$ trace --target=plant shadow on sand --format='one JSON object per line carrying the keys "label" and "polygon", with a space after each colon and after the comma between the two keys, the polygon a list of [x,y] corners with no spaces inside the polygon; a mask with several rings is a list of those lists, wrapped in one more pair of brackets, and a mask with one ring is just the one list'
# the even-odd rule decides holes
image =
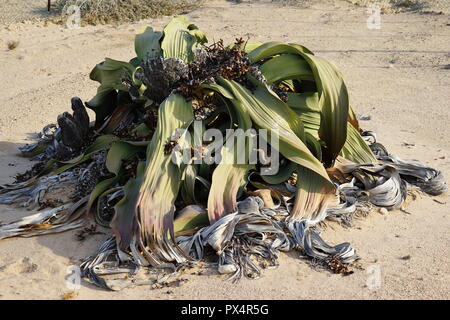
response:
{"label": "plant shadow on sand", "polygon": [[29,159],[23,158],[19,156],[20,154],[18,148],[21,144],[8,141],[0,141],[0,160],[2,164],[2,169],[0,172],[0,184],[10,183],[13,182],[15,174],[27,170],[30,165],[31,166]]}
{"label": "plant shadow on sand", "polygon": [[[51,269],[50,265],[62,265],[67,267],[74,266],[79,266],[83,259],[96,253],[99,247],[112,233],[110,229],[95,225],[94,219],[89,218],[84,226],[80,228],[59,233],[38,236],[28,239],[26,238],[21,240],[30,241],[32,239],[40,246],[44,247],[52,252],[58,258],[58,263],[54,263],[50,261],[38,263],[38,267],[48,270]],[[27,158],[21,157],[18,148],[24,144],[5,141],[0,141],[0,153],[2,166],[3,170],[0,171],[0,184],[8,184],[13,182],[16,174],[21,173],[31,168],[34,162]],[[188,268],[171,278],[163,285],[156,287],[156,289],[164,289],[181,286],[186,280],[186,276],[219,276],[217,269],[209,266],[202,266],[190,269]],[[0,222],[4,223],[8,223],[33,214],[38,212],[37,208],[30,209],[4,205],[0,205]],[[82,288],[92,289],[96,291],[106,291],[82,279],[81,284]],[[67,277],[70,273],[65,270],[60,270],[59,275]],[[14,239],[13,238],[0,240],[1,242],[17,241],[21,238]],[[21,253],[14,254],[14,261],[21,258]],[[33,139],[35,135],[31,133],[27,135],[27,140]],[[59,282],[65,279],[55,279]],[[212,262],[215,259],[207,259]]]}
{"label": "plant shadow on sand", "polygon": [[[33,239],[40,245],[48,249],[58,257],[64,259],[59,259],[66,267],[73,266],[79,266],[83,259],[95,254],[100,246],[112,233],[110,229],[104,228],[99,226],[92,228],[96,223],[90,218],[83,227],[61,233],[40,236]],[[8,166],[8,171],[2,171],[0,178],[0,183],[11,183],[15,174],[27,170],[32,164],[29,159],[19,157],[18,147],[23,144],[8,142],[0,142],[0,152],[2,156],[3,167],[10,163],[14,163],[14,166]],[[186,268],[178,274],[171,278],[163,285],[155,288],[158,289],[163,289],[182,285],[186,278],[190,280],[195,280],[198,276],[219,277],[223,280],[228,276],[218,274],[216,267],[206,265],[202,263],[194,268]],[[292,260],[299,264],[305,264],[310,271],[319,272],[325,272],[332,274],[332,270],[323,264],[305,257],[300,251],[295,250],[288,252],[280,252],[281,260]],[[29,210],[17,208],[17,209],[2,205],[0,208],[1,217],[0,218],[3,222],[8,222],[36,213],[36,209]],[[104,289],[98,287],[86,281],[82,281],[81,285],[86,288],[104,291]],[[275,271],[271,268],[261,268],[261,277],[268,276]],[[208,255],[206,261],[210,263],[215,261],[214,256]],[[338,226],[330,222],[332,229]],[[42,268],[48,268],[48,265],[41,265]],[[362,269],[357,266],[349,269]],[[33,137],[33,134],[28,134],[29,139]],[[67,275],[64,270],[62,270],[64,275]],[[249,280],[243,279],[240,281],[247,281]],[[9,241],[8,238],[2,241]]]}
{"label": "plant shadow on sand", "polygon": [[[62,233],[34,237],[38,244],[50,249],[57,257],[67,258],[67,266],[74,265],[78,266],[81,260],[87,256],[95,253],[99,246],[110,234],[110,230],[101,227],[97,227],[96,232],[91,234],[86,235],[84,241],[78,241],[80,232],[83,228],[72,230]],[[0,173],[0,184],[8,184],[13,182],[16,174],[21,173],[31,168],[33,162],[26,158],[20,156],[18,148],[24,144],[6,141],[0,141],[0,159],[2,166]],[[38,212],[36,208],[30,210],[6,205],[0,205],[0,223],[8,223]],[[89,284],[83,281],[81,285],[86,285],[93,289],[100,289],[97,287]],[[3,239],[2,242],[14,241],[14,239]],[[28,138],[32,138],[35,134],[28,134]],[[18,253],[16,258],[20,258],[21,253]],[[48,269],[48,266],[41,266]],[[88,222],[86,226],[91,226]],[[28,241],[31,239],[23,239]]]}

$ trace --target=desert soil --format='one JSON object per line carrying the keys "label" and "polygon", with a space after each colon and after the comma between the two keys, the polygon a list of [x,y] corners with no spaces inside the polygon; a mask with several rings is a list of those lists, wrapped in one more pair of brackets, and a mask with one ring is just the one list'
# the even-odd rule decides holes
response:
{"label": "desert soil", "polygon": [[[280,40],[300,43],[335,63],[345,75],[353,106],[361,116],[370,117],[370,121],[360,121],[364,128],[376,131],[379,140],[393,153],[405,158],[415,158],[450,175],[450,15],[439,14],[402,13],[382,16],[381,29],[371,30],[365,25],[368,17],[366,8],[353,6],[346,1],[317,2],[306,8],[282,7],[268,3],[234,4],[224,1],[213,1],[203,8],[187,14],[188,19],[208,32],[210,40],[223,39],[228,42],[242,36],[257,41]],[[236,284],[226,282],[213,270],[206,270],[201,274],[185,273],[169,288],[152,289],[148,287],[129,288],[119,292],[103,291],[84,281],[75,299],[408,299],[450,299],[450,196],[429,197],[424,195],[407,205],[405,209],[382,214],[375,212],[348,230],[333,224],[322,236],[331,243],[349,241],[362,258],[360,268],[352,275],[345,277],[315,268],[296,253],[281,254],[279,269],[264,271],[260,280],[243,280]],[[13,23],[0,29],[0,183],[10,183],[17,172],[26,170],[32,163],[17,156],[17,146],[32,139],[34,133],[70,108],[70,98],[75,95],[87,100],[95,94],[97,84],[89,80],[88,74],[91,68],[106,57],[122,60],[133,58],[133,38],[136,31],[148,23],[159,29],[171,19],[163,18],[118,26],[91,26],[71,31],[57,24],[44,27],[43,23]],[[67,268],[94,252],[111,231],[100,229],[106,234],[92,235],[82,242],[75,239],[76,231],[39,237],[0,240],[0,299],[60,299],[62,294],[70,291],[66,286]],[[27,210],[0,206],[0,220],[5,223],[30,214]],[[381,287],[375,290],[370,284],[373,270],[380,270]],[[15,50],[8,50],[5,43],[11,40],[21,41]]]}

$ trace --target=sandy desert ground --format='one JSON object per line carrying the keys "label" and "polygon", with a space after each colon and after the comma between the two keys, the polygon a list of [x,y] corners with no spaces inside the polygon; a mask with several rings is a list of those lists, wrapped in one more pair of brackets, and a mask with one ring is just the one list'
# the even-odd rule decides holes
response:
{"label": "sandy desert ground", "polygon": [[[343,1],[316,1],[307,8],[285,8],[269,3],[251,4],[247,3],[235,4],[224,1],[213,1],[203,8],[187,14],[187,18],[207,32],[211,40],[223,39],[229,41],[242,36],[258,41],[280,40],[300,43],[334,62],[345,75],[353,106],[361,116],[370,116],[370,121],[360,121],[363,127],[377,132],[379,139],[392,152],[404,158],[414,158],[441,170],[450,178],[450,19],[448,14],[430,13],[404,13],[382,16],[380,30],[369,30],[366,25],[368,15],[365,7],[357,7]],[[375,212],[348,230],[334,224],[324,233],[323,238],[332,243],[350,241],[362,258],[361,269],[356,269],[354,274],[345,277],[314,268],[295,253],[281,256],[279,269],[265,271],[260,280],[243,280],[236,284],[225,282],[213,269],[183,274],[169,288],[138,287],[115,292],[103,291],[84,281],[75,299],[425,299],[450,299],[450,198],[449,194],[437,197],[423,196],[408,205],[404,211],[394,211],[384,215]],[[46,124],[55,120],[57,115],[70,108],[70,98],[75,95],[87,100],[94,95],[97,85],[88,78],[89,70],[106,56],[125,61],[133,56],[134,32],[146,23],[160,29],[171,18],[163,18],[118,26],[90,26],[75,30],[66,29],[59,25],[36,23],[12,23],[0,29],[0,183],[11,182],[15,173],[26,170],[32,163],[17,156],[17,146],[27,141]],[[0,299],[60,299],[62,294],[70,291],[66,286],[67,267],[93,253],[110,232],[102,228],[103,234],[90,236],[85,241],[76,241],[75,231],[41,237],[0,240]],[[4,223],[28,215],[29,211],[0,206],[0,220]],[[381,271],[381,288],[373,290],[366,285],[374,266]],[[6,48],[6,41],[19,40],[19,46],[11,51]]]}

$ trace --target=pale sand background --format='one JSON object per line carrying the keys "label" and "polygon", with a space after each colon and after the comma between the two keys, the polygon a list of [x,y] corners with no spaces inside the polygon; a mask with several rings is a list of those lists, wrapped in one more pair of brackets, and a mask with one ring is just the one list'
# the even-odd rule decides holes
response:
{"label": "pale sand background", "polygon": [[[332,61],[344,72],[351,95],[351,103],[360,115],[371,116],[371,121],[361,121],[362,127],[376,131],[380,140],[393,153],[405,158],[417,158],[450,176],[450,24],[449,15],[406,13],[382,16],[382,30],[366,29],[367,10],[341,1],[317,3],[306,9],[289,9],[267,4],[233,4],[223,1],[214,1],[205,8],[189,13],[187,18],[208,33],[210,40],[224,38],[227,42],[246,34],[256,41],[278,40],[298,42]],[[350,241],[363,258],[362,264],[365,269],[374,264],[381,268],[382,285],[380,290],[372,291],[365,286],[368,276],[366,269],[347,277],[312,268],[295,253],[281,256],[279,269],[264,271],[262,279],[254,281],[244,280],[236,284],[226,282],[213,270],[200,275],[186,274],[180,278],[189,280],[178,287],[151,290],[148,286],[131,289],[116,293],[108,292],[83,282],[78,299],[201,299],[305,299],[338,298],[359,299],[450,298],[450,196],[436,197],[441,204],[426,196],[410,204],[406,210],[412,214],[397,211],[384,215],[376,213],[358,222],[352,230],[335,226],[324,233],[324,238],[332,243]],[[54,24],[47,27],[35,24],[14,24],[0,30],[0,183],[10,182],[14,174],[29,167],[31,162],[16,156],[16,146],[70,107],[70,97],[77,95],[86,100],[94,95],[97,85],[88,79],[89,70],[106,56],[125,61],[133,56],[133,36],[142,23],[113,26],[87,27],[77,30],[68,30]],[[74,232],[31,238],[0,240],[0,299],[29,299],[47,298],[58,299],[67,289],[65,285],[66,267],[94,252],[107,235],[94,235],[83,242],[75,241]],[[30,213],[0,205],[0,221],[7,222]],[[168,22],[169,17],[147,22],[158,29]],[[19,39],[19,48],[8,52],[5,42]],[[412,147],[404,146],[404,142],[416,144]],[[410,260],[401,260],[409,254]]]}

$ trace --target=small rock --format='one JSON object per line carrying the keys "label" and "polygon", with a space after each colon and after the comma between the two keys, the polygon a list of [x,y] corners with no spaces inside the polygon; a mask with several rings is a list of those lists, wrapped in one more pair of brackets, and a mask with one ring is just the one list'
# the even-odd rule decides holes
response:
{"label": "small rock", "polygon": [[379,213],[383,215],[388,214],[388,210],[385,208],[380,208],[379,211]]}
{"label": "small rock", "polygon": [[406,260],[404,261],[409,260],[411,259],[411,255],[407,255],[402,257],[399,259]]}
{"label": "small rock", "polygon": [[237,267],[231,264],[227,264],[229,265],[220,265],[218,268],[218,272],[221,274],[229,274],[237,271]]}

